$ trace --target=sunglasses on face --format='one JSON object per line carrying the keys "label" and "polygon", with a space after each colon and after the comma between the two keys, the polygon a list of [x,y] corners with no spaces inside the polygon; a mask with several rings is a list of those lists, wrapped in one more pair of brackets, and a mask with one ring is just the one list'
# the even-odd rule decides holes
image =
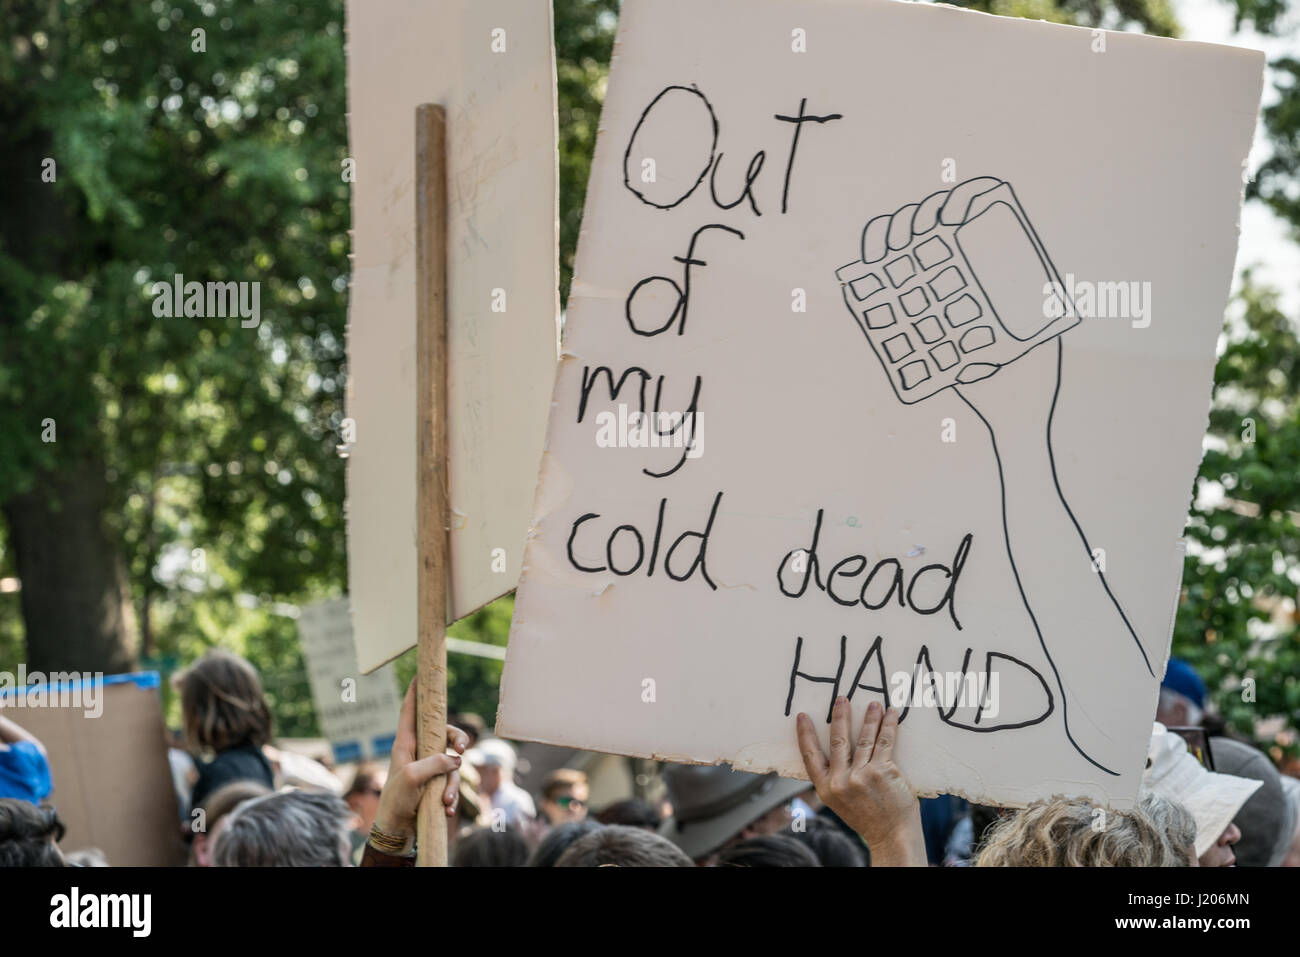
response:
{"label": "sunglasses on face", "polygon": [[567,810],[571,808],[584,808],[587,806],[586,801],[577,798],[570,795],[562,796],[555,799],[555,803],[561,808]]}
{"label": "sunglasses on face", "polygon": [[1210,771],[1215,771],[1215,765],[1208,734],[1202,727],[1170,727],[1166,730],[1177,734],[1185,740],[1189,751],[1203,767]]}

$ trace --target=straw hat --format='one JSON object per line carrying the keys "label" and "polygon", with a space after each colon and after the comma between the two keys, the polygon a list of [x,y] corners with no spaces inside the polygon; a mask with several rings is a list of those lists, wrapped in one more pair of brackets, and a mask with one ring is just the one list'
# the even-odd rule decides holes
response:
{"label": "straw hat", "polygon": [[1195,850],[1197,857],[1204,855],[1214,844],[1252,794],[1262,786],[1263,782],[1207,771],[1189,751],[1183,738],[1155,721],[1149,746],[1147,764],[1142,781],[1142,790],[1156,793],[1182,804],[1192,815],[1196,824]]}

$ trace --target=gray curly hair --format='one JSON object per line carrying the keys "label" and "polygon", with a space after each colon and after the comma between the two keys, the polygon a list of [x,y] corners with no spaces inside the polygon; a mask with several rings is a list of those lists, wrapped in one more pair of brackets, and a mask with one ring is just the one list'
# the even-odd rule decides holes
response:
{"label": "gray curly hair", "polygon": [[351,812],[340,798],[328,793],[301,791],[285,791],[245,801],[227,816],[217,837],[213,854],[213,865],[219,867],[254,867],[277,866],[313,867],[349,866],[348,825]]}
{"label": "gray curly hair", "polygon": [[1110,811],[1083,799],[1058,799],[1026,807],[992,827],[977,857],[976,866],[1132,867],[1151,866],[1155,867],[1190,866],[1190,835],[1194,838],[1194,823],[1188,832],[1189,814],[1180,806],[1166,800],[1158,804],[1144,800],[1131,812]]}

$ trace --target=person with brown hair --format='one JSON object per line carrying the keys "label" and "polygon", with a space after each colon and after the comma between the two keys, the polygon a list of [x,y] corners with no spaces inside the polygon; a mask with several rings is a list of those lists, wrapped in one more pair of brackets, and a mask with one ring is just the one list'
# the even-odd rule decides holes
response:
{"label": "person with brown hair", "polygon": [[589,787],[587,775],[580,770],[569,768],[560,768],[548,773],[542,784],[540,807],[552,827],[571,821],[580,821],[586,818],[588,811]]}
{"label": "person with brown hair", "polygon": [[243,658],[223,650],[213,650],[177,677],[181,698],[183,730],[188,746],[199,755],[213,755],[208,761],[198,761],[198,775],[191,797],[192,807],[201,806],[210,794],[218,788],[235,781],[251,780],[271,789],[274,785],[272,768],[261,748],[270,742],[272,734],[271,715],[257,671]]}
{"label": "person with brown hair", "polygon": [[361,764],[354,773],[351,783],[343,795],[343,799],[355,816],[354,829],[362,835],[362,843],[373,824],[387,776],[387,771],[375,762],[369,761]]}
{"label": "person with brown hair", "polygon": [[224,785],[209,794],[202,805],[196,806],[195,811],[202,813],[192,815],[189,827],[192,831],[190,863],[194,867],[212,867],[213,848],[226,818],[242,803],[271,793],[270,789],[257,782],[249,780],[241,780]]}

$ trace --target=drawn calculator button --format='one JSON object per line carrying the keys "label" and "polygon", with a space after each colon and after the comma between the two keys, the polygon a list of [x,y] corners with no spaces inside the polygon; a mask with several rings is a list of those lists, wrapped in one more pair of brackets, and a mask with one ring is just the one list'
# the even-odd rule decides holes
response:
{"label": "drawn calculator button", "polygon": [[952,302],[945,308],[945,315],[950,326],[957,328],[980,317],[982,313],[980,306],[971,295],[967,294]]}
{"label": "drawn calculator button", "polygon": [[963,289],[966,285],[966,281],[960,270],[955,266],[950,266],[938,274],[930,283],[930,288],[936,300],[943,300]]}
{"label": "drawn calculator button", "polygon": [[896,363],[910,355],[915,351],[906,334],[900,333],[887,340],[883,344],[891,362]]}
{"label": "drawn calculator button", "polygon": [[850,283],[850,287],[857,299],[863,300],[883,288],[883,284],[873,272]]}
{"label": "drawn calculator button", "polygon": [[889,277],[891,282],[897,290],[915,275],[915,269],[909,256],[903,255],[892,261],[885,266],[885,270]]}
{"label": "drawn calculator button", "polygon": [[995,364],[976,362],[970,362],[965,365],[956,376],[956,381],[963,384],[967,384],[979,381],[990,376],[997,371],[1000,366]]}
{"label": "drawn calculator button", "polygon": [[899,300],[907,316],[917,316],[927,309],[930,304],[924,290],[919,286],[911,289],[901,295]]}
{"label": "drawn calculator button", "polygon": [[948,340],[930,350],[930,355],[940,371],[946,371],[956,365],[960,360],[956,347]]}
{"label": "drawn calculator button", "polygon": [[913,323],[913,327],[923,342],[927,344],[933,344],[943,338],[945,333],[937,317],[932,315]]}
{"label": "drawn calculator button", "polygon": [[986,347],[994,343],[994,332],[990,326],[984,325],[970,329],[962,335],[960,342],[963,352],[969,353]]}
{"label": "drawn calculator button", "polygon": [[886,303],[868,310],[863,315],[869,329],[882,329],[893,325],[896,321],[892,306]]}
{"label": "drawn calculator button", "polygon": [[952,257],[952,252],[942,239],[935,236],[916,247],[915,255],[923,270],[928,270]]}
{"label": "drawn calculator button", "polygon": [[901,384],[904,390],[910,390],[930,378],[930,373],[924,360],[916,360],[901,367],[898,371]]}
{"label": "drawn calculator button", "polygon": [[860,260],[856,260],[843,266],[836,270],[837,279],[844,284],[849,284],[865,276],[871,272],[872,267],[866,265]]}

